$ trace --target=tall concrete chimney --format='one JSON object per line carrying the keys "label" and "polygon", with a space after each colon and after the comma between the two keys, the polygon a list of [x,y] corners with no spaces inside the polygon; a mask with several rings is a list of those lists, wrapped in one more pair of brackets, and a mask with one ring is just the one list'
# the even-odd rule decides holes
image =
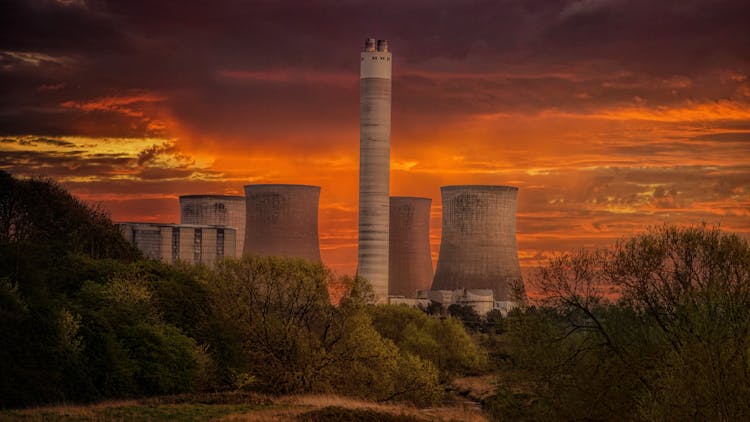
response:
{"label": "tall concrete chimney", "polygon": [[291,257],[302,258],[316,262],[321,262],[318,232],[318,210],[320,190],[318,186],[280,184],[245,185],[247,222],[246,226],[246,238],[244,244],[244,252],[254,255]]}
{"label": "tall concrete chimney", "polygon": [[389,296],[401,296],[414,299],[418,290],[429,290],[433,277],[433,270],[430,250],[429,235],[431,199],[414,197],[390,197],[389,281]]}
{"label": "tall concrete chimney", "polygon": [[377,303],[386,303],[388,295],[389,253],[389,179],[390,157],[391,101],[391,68],[392,58],[387,41],[370,39],[365,40],[365,47],[361,53],[360,84],[360,157],[358,263],[357,274],[371,283]]}
{"label": "tall concrete chimney", "polygon": [[510,284],[522,281],[517,251],[515,219],[518,187],[506,186],[467,185],[469,186],[449,186],[441,187],[442,201],[442,232],[440,250],[432,290],[479,289],[493,289],[495,301],[512,301]]}

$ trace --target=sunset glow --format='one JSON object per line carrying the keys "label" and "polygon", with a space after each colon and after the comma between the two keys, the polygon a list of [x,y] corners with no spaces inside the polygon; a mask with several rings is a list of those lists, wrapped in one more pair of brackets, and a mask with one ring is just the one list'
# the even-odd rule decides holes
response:
{"label": "sunset glow", "polygon": [[747,26],[750,5],[744,1],[663,2],[603,0],[531,2],[384,2],[372,17],[355,1],[326,6],[304,2],[171,2],[154,8],[149,1],[23,1],[3,5],[0,75],[4,86],[0,108],[0,167],[17,176],[51,176],[84,200],[103,205],[115,221],[179,221],[179,194],[242,194],[245,183],[292,183],[321,185],[320,244],[323,261],[337,272],[352,274],[356,266],[357,218],[359,53],[363,39],[375,32],[390,40],[394,57],[391,169],[391,195],[432,197],[431,244],[435,262],[440,240],[440,186],[456,184],[498,184],[518,186],[517,236],[521,265],[527,271],[561,252],[610,244],[614,240],[662,223],[719,225],[726,230],[750,236],[750,36]]}

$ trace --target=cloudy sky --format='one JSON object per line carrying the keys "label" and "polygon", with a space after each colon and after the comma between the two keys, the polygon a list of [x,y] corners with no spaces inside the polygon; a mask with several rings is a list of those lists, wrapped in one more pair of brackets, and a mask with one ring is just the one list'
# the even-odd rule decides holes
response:
{"label": "cloudy sky", "polygon": [[440,186],[452,184],[509,184],[519,186],[518,237],[522,265],[528,269],[563,251],[603,245],[652,225],[708,223],[748,235],[750,231],[750,4],[747,0],[681,1],[625,0],[352,1],[4,0],[0,8],[0,167],[17,176],[50,176],[84,199],[104,205],[115,220],[179,221],[177,196],[196,193],[239,194],[247,183],[299,183],[321,185],[321,247],[324,261],[339,272],[353,273],[356,258],[358,146],[358,55],[365,37],[389,38],[394,56],[391,194],[432,197],[432,252],[436,259],[440,235]]}

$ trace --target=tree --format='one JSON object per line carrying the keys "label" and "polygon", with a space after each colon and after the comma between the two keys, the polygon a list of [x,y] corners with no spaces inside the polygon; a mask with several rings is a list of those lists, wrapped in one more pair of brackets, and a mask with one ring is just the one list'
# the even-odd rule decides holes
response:
{"label": "tree", "polygon": [[482,321],[480,316],[477,312],[471,305],[463,304],[451,304],[447,310],[449,315],[459,319],[469,329],[475,331],[481,329]]}
{"label": "tree", "polygon": [[66,253],[87,255],[93,258],[109,258],[131,260],[141,257],[140,252],[125,239],[103,210],[96,206],[89,205],[73,196],[62,187],[50,179],[36,179],[18,180],[0,169],[0,244],[33,244],[39,247],[46,247],[49,254],[62,255]]}
{"label": "tree", "polygon": [[402,351],[416,355],[430,362],[439,369],[441,382],[448,382],[452,377],[476,373],[484,368],[487,363],[486,353],[472,340],[459,319],[451,317],[445,318],[432,317],[417,309],[404,305],[383,305],[370,308],[374,326],[382,336],[394,342]]}
{"label": "tree", "polygon": [[559,417],[569,419],[702,419],[735,420],[750,417],[750,329],[750,245],[740,237],[704,227],[681,228],[661,227],[621,242],[609,249],[563,256],[553,261],[539,272],[537,286],[543,298],[540,310],[530,311],[510,319],[509,324],[515,343],[515,355],[520,367],[530,371],[536,395]]}
{"label": "tree", "polygon": [[337,308],[329,302],[327,285],[334,277],[330,270],[320,264],[297,259],[246,256],[238,260],[226,260],[218,265],[216,271],[207,273],[204,283],[209,295],[210,325],[216,331],[209,343],[213,346],[213,353],[226,379],[235,374],[254,377],[256,388],[272,393],[329,392],[363,396],[376,400],[407,400],[420,404],[433,403],[439,396],[436,369],[417,357],[400,353],[393,343],[381,337],[373,327],[366,310],[372,291],[361,279],[345,280],[337,284],[352,286]]}

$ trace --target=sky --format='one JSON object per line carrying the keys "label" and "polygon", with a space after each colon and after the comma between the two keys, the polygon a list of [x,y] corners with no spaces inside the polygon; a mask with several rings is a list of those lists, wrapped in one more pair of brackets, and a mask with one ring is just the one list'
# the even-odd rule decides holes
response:
{"label": "sky", "polygon": [[518,185],[517,236],[521,265],[527,272],[561,253],[602,246],[660,224],[709,224],[750,237],[750,2],[745,0],[683,1],[623,0],[466,0],[364,1],[3,0],[0,13],[0,168],[20,177],[52,177],[76,195],[109,211],[115,221],[179,222],[179,194],[242,194],[244,185],[254,183],[301,183],[321,186],[320,242],[323,261],[340,274],[354,273],[356,261],[359,124],[359,55],[366,37],[389,39],[393,54],[393,86],[391,160],[391,195],[432,197],[431,246],[435,262],[439,251],[441,214],[440,186],[460,184]]}

